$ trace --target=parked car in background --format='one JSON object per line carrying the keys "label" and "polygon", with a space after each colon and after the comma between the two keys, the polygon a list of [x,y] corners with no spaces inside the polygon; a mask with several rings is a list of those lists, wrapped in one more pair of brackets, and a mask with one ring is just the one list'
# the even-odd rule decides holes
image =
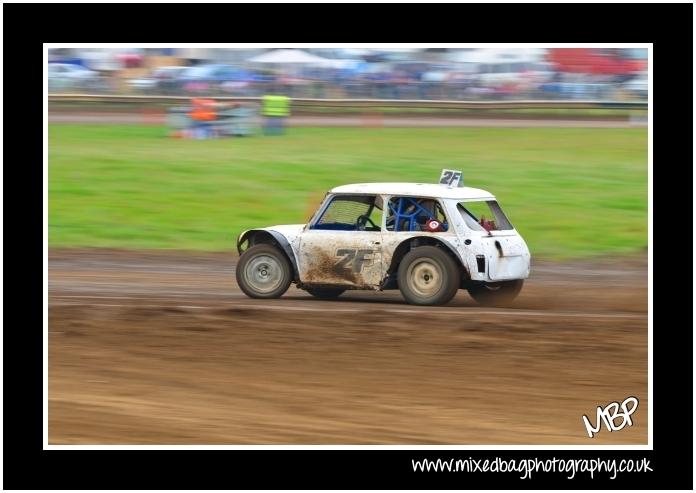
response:
{"label": "parked car in background", "polygon": [[60,63],[48,63],[48,81],[49,91],[70,90],[78,90],[91,89],[97,87],[100,82],[100,78],[97,72],[91,70],[79,65]]}
{"label": "parked car in background", "polygon": [[189,67],[183,66],[165,66],[154,69],[148,76],[128,80],[129,87],[138,92],[157,94],[165,94],[173,92],[176,88],[177,78]]}
{"label": "parked car in background", "polygon": [[180,74],[176,81],[176,89],[184,92],[193,93],[217,93],[224,92],[224,88],[233,82],[249,82],[255,80],[254,75],[249,72],[230,65],[220,64],[207,64],[190,67]]}
{"label": "parked car in background", "polygon": [[614,91],[615,85],[608,83],[590,83],[568,82],[552,82],[539,85],[539,91],[543,98],[556,99],[581,100],[603,100],[610,99]]}

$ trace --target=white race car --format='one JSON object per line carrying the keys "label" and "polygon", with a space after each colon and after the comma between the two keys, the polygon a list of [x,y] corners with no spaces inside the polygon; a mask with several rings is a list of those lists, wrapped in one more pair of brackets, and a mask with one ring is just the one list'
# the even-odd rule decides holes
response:
{"label": "white race car", "polygon": [[330,190],[319,208],[307,224],[283,225],[247,230],[240,235],[237,244],[240,256],[236,269],[236,279],[243,292],[253,298],[277,298],[283,295],[292,283],[319,299],[333,299],[350,289],[375,290],[399,289],[408,304],[437,305],[448,303],[460,289],[466,289],[477,302],[484,305],[505,305],[517,296],[530,272],[530,253],[524,240],[510,223],[493,195],[480,189],[439,184],[397,183],[366,183],[341,186]]}

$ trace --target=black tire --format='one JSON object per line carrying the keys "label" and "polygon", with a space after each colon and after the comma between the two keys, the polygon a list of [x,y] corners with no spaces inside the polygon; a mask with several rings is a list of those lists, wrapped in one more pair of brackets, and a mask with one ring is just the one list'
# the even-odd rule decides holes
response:
{"label": "black tire", "polygon": [[525,280],[519,280],[505,281],[494,283],[487,283],[474,286],[468,288],[469,293],[478,304],[484,306],[498,306],[500,307],[509,305],[518,296],[523,286]]}
{"label": "black tire", "polygon": [[306,288],[306,291],[315,298],[324,300],[335,299],[341,295],[345,290],[341,288]]}
{"label": "black tire", "polygon": [[397,273],[398,286],[407,303],[418,305],[439,305],[447,303],[455,296],[460,285],[460,270],[455,260],[446,252],[436,246],[422,246],[414,249],[406,254],[399,265]]}
{"label": "black tire", "polygon": [[278,298],[286,292],[292,281],[292,267],[284,253],[274,246],[269,244],[259,244],[249,248],[241,255],[236,268],[236,280],[241,290],[248,296],[252,298]]}

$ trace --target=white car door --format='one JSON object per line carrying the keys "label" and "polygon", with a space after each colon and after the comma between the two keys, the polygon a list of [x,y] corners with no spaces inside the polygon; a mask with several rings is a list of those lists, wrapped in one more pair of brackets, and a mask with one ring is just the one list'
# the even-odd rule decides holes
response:
{"label": "white car door", "polygon": [[375,196],[359,195],[336,195],[329,198],[318,214],[301,235],[298,259],[298,266],[301,282],[306,284],[327,285],[345,285],[365,289],[376,288],[381,284],[385,268],[382,262],[382,212],[375,204]]}

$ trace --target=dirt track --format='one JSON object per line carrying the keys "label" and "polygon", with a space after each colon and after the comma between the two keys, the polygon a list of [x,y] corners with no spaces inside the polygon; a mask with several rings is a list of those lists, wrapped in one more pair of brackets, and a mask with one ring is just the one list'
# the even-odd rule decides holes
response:
{"label": "dirt track", "polygon": [[[293,286],[282,299],[269,301],[247,299],[234,284],[235,256],[223,254],[152,253],[105,250],[52,250],[49,254],[49,444],[647,444],[647,263],[646,259],[564,264],[537,263],[513,309],[479,309],[463,291],[446,307],[416,307],[405,305],[398,292],[345,294],[339,301],[316,301]],[[590,440],[580,417],[587,413],[594,424],[596,407],[631,396],[641,399],[633,426],[611,433],[605,428]]]}

